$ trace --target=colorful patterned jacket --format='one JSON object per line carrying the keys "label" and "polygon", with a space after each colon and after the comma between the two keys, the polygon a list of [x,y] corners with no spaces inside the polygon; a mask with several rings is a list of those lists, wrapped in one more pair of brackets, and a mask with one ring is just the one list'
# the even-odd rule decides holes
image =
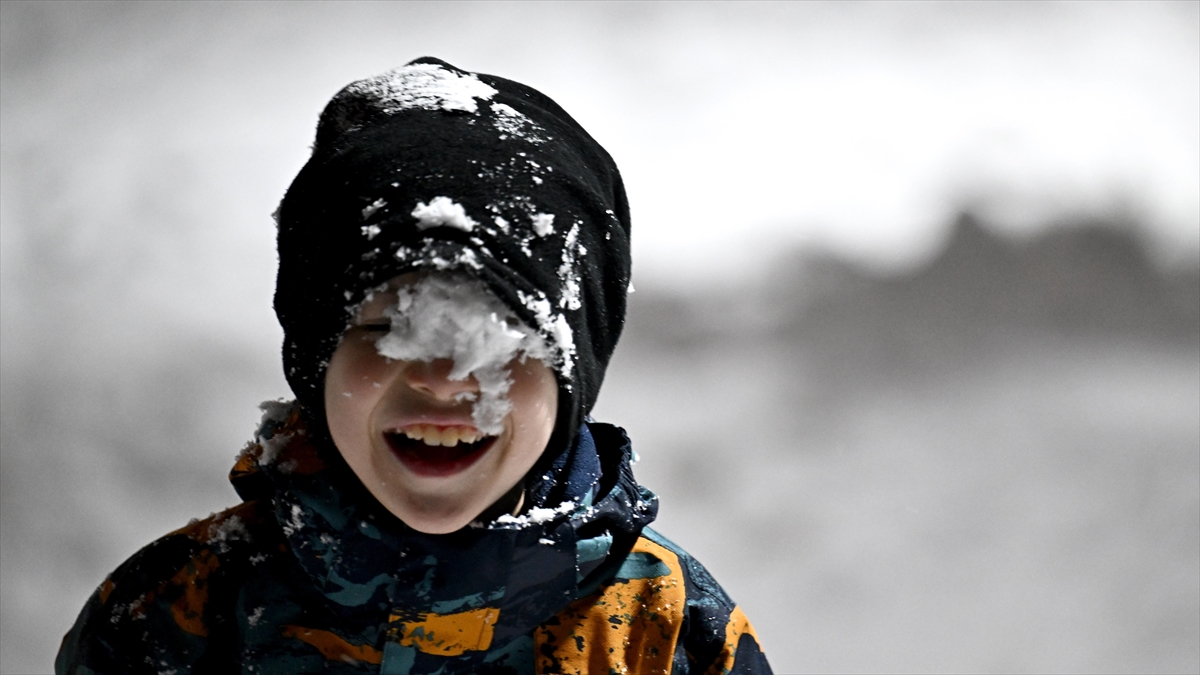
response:
{"label": "colorful patterned jacket", "polygon": [[449,535],[427,536],[405,527],[366,492],[334,450],[309,438],[295,409],[266,419],[257,439],[240,456],[230,478],[244,503],[178,529],[139,551],[101,584],[64,640],[55,665],[59,675],[126,673],[619,673],[770,673],[749,621],[699,563],[647,526],[657,513],[657,498],[632,479],[629,441],[620,428],[592,422],[581,432],[565,482],[582,486],[556,506],[532,508],[521,517],[508,516]]}

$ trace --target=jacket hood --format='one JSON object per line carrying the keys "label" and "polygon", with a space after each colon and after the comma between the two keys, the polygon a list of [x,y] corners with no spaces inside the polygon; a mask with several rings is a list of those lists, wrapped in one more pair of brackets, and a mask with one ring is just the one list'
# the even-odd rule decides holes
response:
{"label": "jacket hood", "polygon": [[517,516],[502,516],[489,523],[477,523],[445,536],[415,532],[384,509],[359,482],[337,452],[308,431],[297,404],[269,403],[256,440],[241,453],[229,479],[245,500],[269,499],[292,554],[316,589],[343,611],[388,612],[390,624],[401,626],[435,617],[471,617],[480,623],[493,650],[525,634],[582,595],[594,579],[605,576],[606,559],[620,559],[657,512],[657,496],[635,483],[630,466],[632,448],[623,430],[606,424],[588,423],[582,426],[561,473],[566,478],[559,494]]}

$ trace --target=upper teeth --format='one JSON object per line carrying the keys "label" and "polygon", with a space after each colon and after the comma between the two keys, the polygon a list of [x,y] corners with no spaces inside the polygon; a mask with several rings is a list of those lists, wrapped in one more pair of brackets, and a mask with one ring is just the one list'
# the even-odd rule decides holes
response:
{"label": "upper teeth", "polygon": [[461,442],[467,444],[476,443],[482,436],[479,431],[470,427],[440,427],[433,425],[416,424],[405,427],[401,431],[405,436],[413,440],[422,441],[427,445],[452,447]]}

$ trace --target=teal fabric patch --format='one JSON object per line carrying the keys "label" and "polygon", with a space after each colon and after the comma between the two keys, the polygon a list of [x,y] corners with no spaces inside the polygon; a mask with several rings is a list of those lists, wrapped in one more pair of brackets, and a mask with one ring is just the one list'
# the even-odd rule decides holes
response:
{"label": "teal fabric patch", "polygon": [[615,578],[621,580],[645,579],[665,576],[671,573],[669,567],[659,559],[651,554],[642,552],[632,552],[624,560],[616,573]]}
{"label": "teal fabric patch", "polygon": [[351,582],[342,578],[330,569],[330,579],[343,587],[343,590],[332,593],[326,593],[328,598],[344,606],[353,607],[362,605],[370,599],[378,587],[392,580],[391,576],[387,574],[380,574],[369,581],[361,584]]}
{"label": "teal fabric patch", "polygon": [[409,675],[416,659],[417,652],[415,648],[403,646],[392,641],[385,644],[381,666],[379,671],[381,675]]}
{"label": "teal fabric patch", "polygon": [[666,548],[678,556],[684,556],[688,555],[681,547],[658,532],[650,527],[644,527],[641,533],[642,536]]}
{"label": "teal fabric patch", "polygon": [[484,663],[502,665],[513,669],[518,673],[534,673],[534,642],[530,636],[523,635],[515,638],[504,645],[499,647],[494,646],[484,659]]}
{"label": "teal fabric patch", "polygon": [[592,538],[579,540],[576,545],[576,558],[577,562],[582,563],[590,562],[601,559],[607,555],[613,541],[612,535],[607,532],[599,536]]}
{"label": "teal fabric patch", "polygon": [[378,529],[373,525],[364,520],[359,523],[359,530],[365,535],[376,540],[381,540],[382,536]]}
{"label": "teal fabric patch", "polygon": [[348,523],[348,517],[347,513],[337,506],[337,502],[333,499],[326,501],[315,499],[304,499],[304,505],[310,508],[327,521],[334,529],[341,530],[346,528]]}
{"label": "teal fabric patch", "polygon": [[484,607],[488,603],[501,599],[505,593],[505,587],[501,587],[485,595],[483,592],[473,594],[452,600],[434,602],[431,607],[431,611],[436,614],[446,614]]}

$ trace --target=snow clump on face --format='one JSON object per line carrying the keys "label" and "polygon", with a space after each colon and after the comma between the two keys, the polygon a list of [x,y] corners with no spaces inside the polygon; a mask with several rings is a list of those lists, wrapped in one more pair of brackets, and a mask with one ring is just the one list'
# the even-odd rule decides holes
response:
{"label": "snow clump on face", "polygon": [[412,361],[432,361],[436,359],[452,359],[454,364],[448,377],[452,380],[462,380],[473,375],[479,387],[479,394],[465,393],[462,398],[473,401],[472,418],[479,430],[489,436],[502,432],[502,422],[513,406],[506,396],[512,383],[507,365],[515,359],[533,358],[549,362],[552,352],[540,335],[527,326],[480,281],[461,273],[446,273],[427,276],[397,290],[398,304],[384,311],[391,323],[391,331],[376,342],[376,350],[389,359]]}

